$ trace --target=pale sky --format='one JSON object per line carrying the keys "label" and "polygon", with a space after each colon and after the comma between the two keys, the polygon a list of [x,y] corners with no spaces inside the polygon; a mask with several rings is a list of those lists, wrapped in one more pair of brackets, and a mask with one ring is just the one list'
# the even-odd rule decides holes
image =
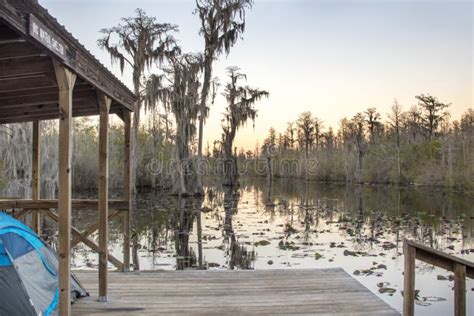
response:
{"label": "pale sky", "polygon": [[[450,109],[455,119],[473,105],[473,31],[474,6],[472,1],[380,1],[256,0],[253,9],[248,12],[244,40],[237,43],[228,57],[222,56],[216,66],[214,75],[219,77],[222,83],[226,82],[225,70],[226,66],[238,66],[248,75],[248,85],[268,90],[271,98],[258,103],[258,116],[254,129],[251,123],[238,132],[236,143],[238,147],[253,149],[257,141],[261,144],[271,126],[282,132],[288,121],[295,120],[300,112],[309,111],[324,121],[324,126],[337,128],[339,120],[375,106],[385,117],[396,97],[406,110],[415,102],[414,96],[421,93],[429,93],[452,105]],[[202,50],[203,41],[199,34],[199,18],[192,14],[195,6],[194,0],[141,0],[40,0],[41,4],[104,64],[132,89],[130,68],[122,77],[118,67],[112,67],[108,55],[97,47],[96,42],[100,29],[116,25],[121,17],[133,15],[135,8],[140,7],[161,21],[180,25],[179,41],[185,51],[196,52]],[[220,96],[213,107],[205,129],[205,142],[220,138],[220,123],[226,100]]]}

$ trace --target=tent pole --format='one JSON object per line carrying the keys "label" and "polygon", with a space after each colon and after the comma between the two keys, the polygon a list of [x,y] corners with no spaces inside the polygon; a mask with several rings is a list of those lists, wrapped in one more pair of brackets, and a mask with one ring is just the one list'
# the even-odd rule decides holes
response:
{"label": "tent pole", "polygon": [[[35,120],[32,127],[33,131],[32,132],[32,182],[32,200],[40,200],[40,144],[39,121]],[[32,214],[32,228],[39,236],[41,233],[41,214],[38,210],[34,210]]]}
{"label": "tent pole", "polygon": [[71,313],[71,296],[70,292],[71,286],[71,255],[70,251],[71,233],[71,134],[72,112],[72,94],[76,78],[76,75],[70,70],[53,59],[53,63],[59,91],[59,110],[60,114],[59,125],[59,143],[58,166],[58,186],[59,194],[58,205],[59,219],[58,223],[59,229],[59,249],[58,253],[59,277],[58,283],[59,291],[59,314],[62,316],[69,316]]}

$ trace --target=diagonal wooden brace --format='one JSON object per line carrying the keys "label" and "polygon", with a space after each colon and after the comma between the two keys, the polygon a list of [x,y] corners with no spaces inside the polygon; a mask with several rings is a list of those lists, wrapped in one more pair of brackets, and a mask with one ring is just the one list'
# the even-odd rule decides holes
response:
{"label": "diagonal wooden brace", "polygon": [[[90,248],[97,253],[100,253],[100,249],[98,245],[83,235],[81,233],[78,229],[73,226],[71,226],[71,231],[73,235]],[[123,263],[112,255],[108,253],[108,261],[111,263],[120,270],[123,270]],[[57,214],[54,212],[50,210],[42,210],[43,213],[55,221],[58,222],[59,218]]]}
{"label": "diagonal wooden brace", "polygon": [[[99,229],[99,223],[97,222],[88,227],[82,232],[82,236],[86,237],[86,238],[90,236],[92,234]],[[121,211],[115,211],[110,214],[109,213],[108,220],[110,221],[112,220],[119,215],[120,215]],[[71,244],[71,248],[75,247],[75,246],[81,242],[82,241],[78,238],[76,237],[72,240]]]}

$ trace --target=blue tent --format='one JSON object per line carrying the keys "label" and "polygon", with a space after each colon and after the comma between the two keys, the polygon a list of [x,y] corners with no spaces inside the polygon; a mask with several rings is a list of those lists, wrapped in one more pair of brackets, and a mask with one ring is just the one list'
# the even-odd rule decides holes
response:
{"label": "blue tent", "polygon": [[[5,213],[0,212],[0,315],[58,315],[57,306],[59,297],[58,286],[58,262],[55,252],[50,248],[28,227]],[[72,300],[88,295],[73,274],[72,276],[71,288]]]}

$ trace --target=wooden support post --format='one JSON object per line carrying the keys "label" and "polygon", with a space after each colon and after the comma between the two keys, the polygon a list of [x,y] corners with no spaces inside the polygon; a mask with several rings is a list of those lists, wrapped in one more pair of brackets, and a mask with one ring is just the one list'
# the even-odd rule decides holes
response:
{"label": "wooden support post", "polygon": [[197,231],[198,251],[198,267],[199,269],[203,269],[203,256],[202,237],[202,223],[201,218],[202,212],[199,208],[199,210],[197,210]]}
{"label": "wooden support post", "polygon": [[131,113],[125,110],[123,117],[124,125],[124,180],[123,199],[128,201],[128,210],[123,212],[123,255],[124,271],[130,271],[130,226],[132,201],[131,198],[131,178],[130,174],[131,170]]}
{"label": "wooden support post", "polygon": [[[37,120],[33,121],[32,144],[32,200],[40,200],[40,144],[39,121]],[[41,213],[36,210],[34,210],[32,214],[32,228],[39,236],[41,233]]]}
{"label": "wooden support post", "polygon": [[414,316],[415,285],[415,268],[416,250],[413,246],[412,248],[405,240],[404,245],[404,277],[403,300],[403,316]]}
{"label": "wooden support post", "polygon": [[98,202],[99,224],[99,246],[100,250],[99,255],[99,302],[107,302],[107,290],[108,284],[107,279],[108,273],[107,269],[108,263],[108,128],[109,114],[111,102],[110,98],[104,94],[98,92],[98,101],[100,113],[99,142],[99,197]]}
{"label": "wooden support post", "polygon": [[454,316],[466,316],[466,266],[459,263],[454,263]]}
{"label": "wooden support post", "polygon": [[70,293],[71,285],[71,255],[70,251],[71,233],[71,143],[72,103],[72,94],[76,78],[76,75],[70,70],[53,59],[55,73],[59,90],[59,110],[60,114],[59,125],[58,185],[59,193],[58,205],[59,217],[58,221],[59,229],[59,249],[58,253],[59,259],[59,278],[58,282],[59,292],[59,314],[62,316],[69,316],[71,313],[71,297]]}
{"label": "wooden support post", "polygon": [[123,240],[123,260],[124,262],[123,271],[126,272],[130,271],[130,241],[131,243],[130,234],[130,209],[123,212],[122,211]]}

